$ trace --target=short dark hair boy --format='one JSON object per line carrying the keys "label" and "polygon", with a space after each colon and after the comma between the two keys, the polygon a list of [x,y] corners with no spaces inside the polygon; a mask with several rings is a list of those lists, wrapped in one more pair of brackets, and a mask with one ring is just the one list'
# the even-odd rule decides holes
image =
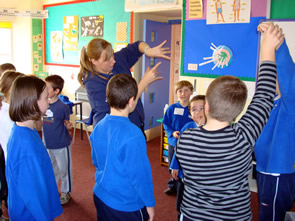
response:
{"label": "short dark hair boy", "polygon": [[62,91],[64,86],[64,79],[58,75],[49,75],[51,76],[47,76],[45,79],[45,83],[46,82],[50,83],[52,87],[54,90],[59,89],[59,93],[58,93],[59,95]]}
{"label": "short dark hair boy", "polygon": [[93,163],[96,168],[94,192],[94,200],[97,211],[97,216],[98,220],[131,220],[130,217],[135,217],[139,220],[148,220],[149,216],[153,220],[155,200],[153,193],[153,186],[151,169],[146,152],[146,144],[144,136],[140,129],[128,119],[128,115],[135,109],[137,102],[137,95],[138,91],[136,81],[130,76],[126,74],[116,74],[108,83],[106,93],[107,98],[111,111],[97,124],[90,137],[92,150],[92,157]]}

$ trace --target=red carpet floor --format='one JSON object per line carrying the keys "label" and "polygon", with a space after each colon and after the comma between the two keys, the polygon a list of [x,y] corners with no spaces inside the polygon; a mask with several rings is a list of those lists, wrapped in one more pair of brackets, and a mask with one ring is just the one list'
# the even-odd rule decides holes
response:
{"label": "red carpet floor", "polygon": [[[95,182],[94,177],[95,169],[92,164],[91,155],[91,149],[86,135],[84,132],[84,139],[80,140],[80,131],[77,131],[76,136],[75,143],[72,147],[73,171],[73,187],[72,198],[68,204],[63,206],[64,211],[62,215],[56,218],[55,221],[96,221],[96,210],[93,201],[93,194],[92,189]],[[156,221],[177,221],[176,202],[176,196],[168,196],[162,192],[167,188],[167,182],[170,178],[170,174],[168,172],[167,167],[160,165],[160,138],[156,138],[147,143],[148,154],[152,168],[154,188],[154,193],[156,200]],[[258,220],[258,199],[256,193],[251,193],[251,207],[254,221]],[[4,215],[8,215],[6,210],[4,207]],[[292,210],[295,210],[295,205]]]}

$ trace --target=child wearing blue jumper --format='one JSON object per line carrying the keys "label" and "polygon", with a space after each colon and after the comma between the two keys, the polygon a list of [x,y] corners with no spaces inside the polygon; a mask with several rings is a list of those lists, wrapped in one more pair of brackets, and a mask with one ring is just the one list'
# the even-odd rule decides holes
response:
{"label": "child wearing blue jumper", "polygon": [[[192,128],[196,128],[196,127],[204,125],[205,123],[206,118],[204,112],[205,100],[205,96],[203,95],[197,95],[192,98],[189,103],[188,107],[193,121],[189,122],[181,129],[180,134],[187,129]],[[180,217],[180,207],[183,196],[183,174],[182,170],[179,166],[177,159],[174,152],[172,160],[170,165],[171,173],[172,177],[176,180],[177,180],[177,193],[176,206],[178,214],[178,220]]]}
{"label": "child wearing blue jumper", "polygon": [[[277,95],[274,101],[274,106],[272,110],[268,121],[257,141],[255,147],[256,166],[259,202],[259,220],[284,220],[286,212],[292,208],[295,198],[295,138],[294,134],[295,128],[295,116],[294,112],[295,104],[295,66],[285,41],[276,53],[277,71],[277,84],[276,91]],[[267,23],[262,23],[258,28],[263,32],[268,25]]]}
{"label": "child wearing blue jumper", "polygon": [[45,81],[48,89],[49,107],[46,112],[46,116],[43,117],[43,137],[45,141],[45,145],[48,151],[52,164],[54,172],[57,185],[59,184],[59,180],[61,180],[61,193],[60,200],[62,205],[67,203],[70,199],[70,192],[72,192],[72,171],[71,148],[71,137],[68,130],[72,129],[72,125],[69,119],[70,112],[68,106],[61,101],[58,97],[62,90],[64,85],[64,80],[60,76],[56,75],[52,75],[45,78]]}
{"label": "child wearing blue jumper", "polygon": [[[188,106],[190,97],[193,92],[193,85],[188,81],[183,80],[178,82],[175,87],[175,92],[179,101],[176,103],[169,106],[164,115],[163,120],[163,127],[167,134],[168,138],[168,164],[169,168],[174,152],[174,148],[175,148],[180,131],[185,124],[192,121],[189,111]],[[176,183],[175,179],[171,178],[168,182],[168,188],[164,191],[167,195],[176,194]]]}
{"label": "child wearing blue jumper", "polygon": [[155,199],[153,193],[153,185],[151,169],[147,155],[145,138],[140,129],[128,119],[128,115],[135,109],[137,102],[145,87],[153,81],[161,78],[157,76],[158,63],[155,67],[147,71],[138,88],[135,80],[130,76],[126,74],[118,74],[111,78],[107,86],[106,94],[108,103],[111,109],[110,114],[108,114],[97,124],[90,137],[92,152],[92,159],[93,163],[96,168],[95,178],[96,182],[93,189],[94,195],[94,201],[97,211],[97,220],[126,220],[130,221],[149,220],[154,220],[154,213]]}
{"label": "child wearing blue jumper", "polygon": [[13,126],[7,147],[6,174],[9,192],[8,199],[8,211],[11,220],[34,220],[51,221],[62,213],[62,209],[59,198],[57,186],[55,180],[51,162],[45,147],[37,131],[34,127],[35,121],[40,120],[42,115],[44,115],[48,107],[48,91],[45,82],[33,76],[24,76],[16,79],[11,90],[9,111],[10,117],[15,123]]}

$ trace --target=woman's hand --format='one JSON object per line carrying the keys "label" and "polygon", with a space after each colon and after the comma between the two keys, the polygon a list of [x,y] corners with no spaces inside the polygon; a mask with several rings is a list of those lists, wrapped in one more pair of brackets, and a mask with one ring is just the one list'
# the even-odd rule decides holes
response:
{"label": "woman's hand", "polygon": [[163,47],[163,45],[168,41],[166,40],[164,41],[159,45],[155,47],[151,48],[150,49],[149,45],[147,49],[145,49],[145,55],[149,57],[154,57],[163,58],[168,60],[172,59],[170,57],[166,56],[166,54],[170,54],[171,52],[168,47]]}

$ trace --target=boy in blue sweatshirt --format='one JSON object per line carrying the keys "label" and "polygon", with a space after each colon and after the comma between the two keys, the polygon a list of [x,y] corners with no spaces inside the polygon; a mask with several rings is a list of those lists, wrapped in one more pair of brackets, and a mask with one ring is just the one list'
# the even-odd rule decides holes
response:
{"label": "boy in blue sweatshirt", "polygon": [[[295,66],[285,41],[276,52],[277,74],[276,96],[274,100],[274,104],[269,119],[257,141],[255,147],[258,192],[259,200],[259,221],[270,220],[275,220],[277,221],[284,220],[286,212],[292,208],[295,198],[295,138],[294,134],[295,128]],[[268,27],[269,23],[262,23],[258,28],[262,33]]]}
{"label": "boy in blue sweatshirt", "polygon": [[[193,85],[188,81],[184,80],[176,83],[175,88],[175,92],[179,101],[169,106],[164,115],[163,120],[163,125],[164,129],[167,134],[168,142],[169,146],[168,147],[168,163],[169,169],[171,163],[178,137],[179,137],[180,131],[186,123],[193,121],[190,116],[188,106],[190,97],[193,92]],[[175,194],[177,191],[177,184],[176,179],[172,178],[167,182],[168,188],[163,192],[169,195]],[[170,168],[169,171],[170,173]]]}
{"label": "boy in blue sweatshirt", "polygon": [[97,124],[90,137],[92,149],[92,157],[93,163],[96,168],[95,178],[96,182],[94,188],[94,201],[97,211],[97,220],[130,220],[134,221],[145,220],[154,220],[154,213],[155,199],[153,193],[153,185],[151,169],[146,152],[146,145],[145,138],[140,129],[128,119],[128,115],[135,110],[137,102],[145,87],[153,81],[161,78],[157,76],[158,63],[155,67],[147,71],[138,88],[135,80],[130,76],[126,74],[118,74],[111,78],[107,86],[106,93],[107,101],[110,107],[110,114],[108,114]]}

